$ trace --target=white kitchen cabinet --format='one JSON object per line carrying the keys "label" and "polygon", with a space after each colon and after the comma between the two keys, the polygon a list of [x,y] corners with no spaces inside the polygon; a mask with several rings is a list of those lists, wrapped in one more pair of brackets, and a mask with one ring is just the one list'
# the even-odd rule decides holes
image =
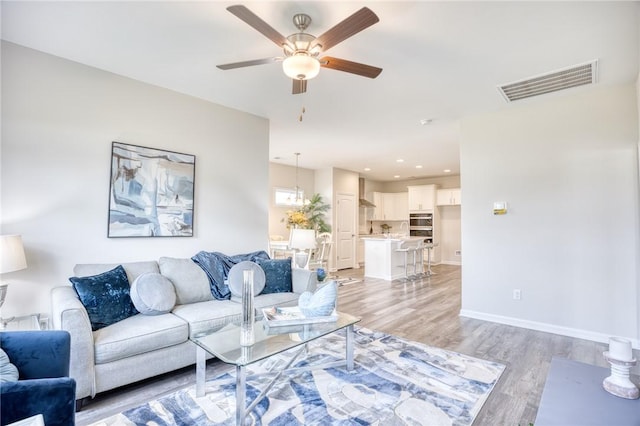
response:
{"label": "white kitchen cabinet", "polygon": [[411,212],[432,211],[435,207],[436,195],[436,185],[420,185],[416,186],[408,186],[408,208],[410,213]]}
{"label": "white kitchen cabinet", "polygon": [[451,189],[437,189],[437,206],[457,205],[461,204],[461,188],[453,188]]}
{"label": "white kitchen cabinet", "polygon": [[385,206],[389,200],[394,208],[387,211],[390,216],[390,220],[407,221],[409,217],[408,208],[408,193],[404,192],[399,193],[393,193],[387,194],[387,199],[385,199]]}
{"label": "white kitchen cabinet", "polygon": [[373,192],[373,201],[376,206],[371,220],[404,221],[408,220],[408,197],[407,193],[387,193]]}
{"label": "white kitchen cabinet", "polygon": [[379,192],[373,192],[373,202],[376,206],[373,210],[372,220],[384,220],[385,211],[384,194]]}

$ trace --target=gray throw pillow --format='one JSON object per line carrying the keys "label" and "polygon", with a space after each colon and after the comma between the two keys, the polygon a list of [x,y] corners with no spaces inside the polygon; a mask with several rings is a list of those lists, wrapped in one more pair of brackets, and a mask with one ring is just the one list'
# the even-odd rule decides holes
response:
{"label": "gray throw pillow", "polygon": [[213,300],[207,275],[195,262],[188,258],[179,258],[161,257],[158,262],[161,274],[171,280],[174,286],[176,294],[176,304],[180,305]]}
{"label": "gray throw pillow", "polygon": [[19,374],[16,366],[11,363],[9,358],[7,354],[0,348],[0,382],[14,382],[18,380]]}
{"label": "gray throw pillow", "polygon": [[242,292],[244,277],[243,271],[249,269],[254,271],[253,283],[254,293],[254,297],[260,294],[264,288],[265,284],[265,275],[263,270],[257,263],[250,261],[241,261],[233,266],[229,271],[228,276],[228,284],[232,297],[242,297]]}
{"label": "gray throw pillow", "polygon": [[170,312],[175,305],[176,299],[176,295],[174,287],[171,281],[162,275],[157,273],[144,273],[136,278],[133,283],[130,290],[130,294],[134,305],[139,312],[146,315],[158,315]]}

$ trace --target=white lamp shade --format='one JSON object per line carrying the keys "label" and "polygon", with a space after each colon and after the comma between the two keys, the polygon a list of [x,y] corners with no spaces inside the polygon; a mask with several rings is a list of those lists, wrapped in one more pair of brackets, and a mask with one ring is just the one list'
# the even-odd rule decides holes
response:
{"label": "white lamp shade", "polygon": [[318,60],[305,54],[297,54],[286,58],[283,62],[283,72],[289,77],[293,79],[307,80],[315,77],[318,75],[320,68],[320,64]]}
{"label": "white lamp shade", "polygon": [[0,238],[0,273],[6,273],[21,270],[27,267],[25,255],[22,240],[20,235],[2,235]]}
{"label": "white lamp shade", "polygon": [[315,231],[310,229],[292,229],[291,232],[290,246],[291,248],[303,250],[315,248],[316,244]]}

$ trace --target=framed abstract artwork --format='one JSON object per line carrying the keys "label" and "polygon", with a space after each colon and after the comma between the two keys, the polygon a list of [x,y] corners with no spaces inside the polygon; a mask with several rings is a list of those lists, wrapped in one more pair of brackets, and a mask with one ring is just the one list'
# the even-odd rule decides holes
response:
{"label": "framed abstract artwork", "polygon": [[195,178],[195,156],[181,153],[121,143],[112,142],[109,213],[108,224],[108,237],[193,237],[194,182]]}

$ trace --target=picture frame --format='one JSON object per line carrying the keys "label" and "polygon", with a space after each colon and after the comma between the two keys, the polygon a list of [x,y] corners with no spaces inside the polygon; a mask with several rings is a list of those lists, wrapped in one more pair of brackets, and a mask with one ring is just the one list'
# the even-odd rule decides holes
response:
{"label": "picture frame", "polygon": [[193,237],[195,174],[195,155],[187,154],[112,141],[109,199],[108,238],[135,237]]}

